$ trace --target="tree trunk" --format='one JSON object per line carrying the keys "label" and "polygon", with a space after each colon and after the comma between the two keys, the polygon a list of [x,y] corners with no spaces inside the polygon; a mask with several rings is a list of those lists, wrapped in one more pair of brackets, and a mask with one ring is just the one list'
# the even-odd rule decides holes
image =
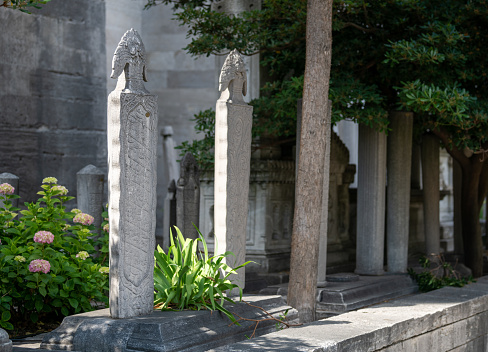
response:
{"label": "tree trunk", "polygon": [[477,160],[480,157],[476,155],[470,158],[470,162],[468,166],[462,168],[462,182],[461,211],[462,224],[463,242],[465,259],[465,263],[472,271],[474,277],[479,277],[483,275],[483,248],[479,218],[481,207],[479,200],[480,192],[480,179],[482,175],[483,164]]}
{"label": "tree trunk", "polygon": [[488,160],[486,154],[488,154],[488,142],[481,146],[482,153],[478,154],[476,153],[468,157],[452,143],[447,132],[441,128],[432,130],[441,140],[446,148],[447,152],[460,164],[462,171],[461,212],[462,233],[465,263],[472,271],[473,277],[479,277],[483,275],[483,247],[479,217],[482,204],[488,193]]}
{"label": "tree trunk", "polygon": [[309,0],[307,6],[306,65],[305,69],[299,161],[296,184],[295,210],[291,249],[290,278],[288,297],[288,304],[298,309],[301,322],[309,322],[315,320],[315,313],[318,255],[320,228],[324,164],[326,141],[326,128],[330,127],[326,122],[331,58],[332,34],[332,0]]}

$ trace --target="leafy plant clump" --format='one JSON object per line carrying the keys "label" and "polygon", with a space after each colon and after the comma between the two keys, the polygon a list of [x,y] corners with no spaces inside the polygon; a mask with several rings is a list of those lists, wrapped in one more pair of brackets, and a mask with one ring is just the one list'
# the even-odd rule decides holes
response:
{"label": "leafy plant clump", "polygon": [[49,177],[43,180],[42,191],[38,192],[41,197],[36,203],[25,203],[26,210],[20,210],[12,206],[11,200],[18,198],[12,186],[5,183],[0,186],[0,201],[4,202],[0,210],[0,326],[5,329],[12,330],[14,335],[36,331],[44,324],[60,321],[64,316],[92,310],[95,303],[109,303],[105,293],[108,288],[108,268],[96,262],[100,259],[94,257],[93,222],[93,217],[76,209],[67,212],[63,203],[74,198],[67,196],[68,191],[64,186],[58,185],[55,177]]}
{"label": "leafy plant clump", "polygon": [[[175,226],[176,234],[176,244],[173,238],[172,232],[170,236],[171,242],[167,255],[159,246],[155,252],[154,284],[155,288],[155,307],[163,310],[170,309],[182,310],[187,309],[198,310],[202,309],[217,310],[226,315],[232,322],[237,323],[232,313],[223,306],[225,301],[235,303],[232,299],[226,296],[226,292],[232,290],[238,290],[242,300],[242,289],[230,281],[229,276],[249,263],[249,261],[234,268],[224,263],[224,259],[235,254],[231,252],[209,257],[207,246],[202,234],[198,231],[200,238],[194,239],[185,239],[179,229]],[[200,242],[203,247],[203,252],[199,251],[198,246]]]}
{"label": "leafy plant clump", "polygon": [[465,285],[475,281],[472,276],[466,277],[462,277],[459,272],[453,269],[450,263],[445,261],[442,256],[438,256],[434,262],[426,257],[420,258],[419,262],[424,270],[418,274],[413,268],[408,268],[408,274],[417,282],[420,292],[427,292],[447,286],[462,287]]}

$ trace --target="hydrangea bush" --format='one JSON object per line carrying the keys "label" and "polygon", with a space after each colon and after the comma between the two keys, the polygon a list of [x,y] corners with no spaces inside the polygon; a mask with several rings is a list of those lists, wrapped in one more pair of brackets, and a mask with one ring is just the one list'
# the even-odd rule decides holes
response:
{"label": "hydrangea bush", "polygon": [[109,303],[106,294],[108,287],[108,269],[100,263],[102,256],[96,255],[94,245],[103,248],[104,235],[96,244],[90,231],[94,230],[93,217],[78,210],[66,211],[65,202],[74,198],[67,196],[68,190],[63,186],[57,185],[57,180],[53,177],[43,179],[42,190],[37,193],[41,196],[36,203],[25,203],[26,210],[20,210],[12,206],[11,200],[19,197],[14,194],[14,189],[10,184],[0,184],[0,199],[5,205],[0,211],[0,326],[9,330],[18,330],[35,329],[38,322],[60,321],[66,315],[93,310],[96,303]]}

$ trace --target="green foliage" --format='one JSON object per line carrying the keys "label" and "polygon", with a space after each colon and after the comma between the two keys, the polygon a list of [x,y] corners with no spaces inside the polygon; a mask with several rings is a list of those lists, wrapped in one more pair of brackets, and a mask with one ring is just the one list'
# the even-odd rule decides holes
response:
{"label": "green foliage", "polygon": [[[236,319],[224,306],[224,301],[235,302],[224,294],[227,290],[238,289],[242,300],[242,290],[235,284],[231,283],[229,276],[236,273],[236,270],[248,264],[248,262],[233,268],[224,263],[224,259],[233,254],[229,252],[209,258],[206,242],[199,231],[200,239],[185,239],[179,229],[175,227],[176,233],[176,244],[173,238],[172,232],[170,236],[171,244],[167,254],[158,246],[155,255],[154,279],[155,283],[155,305],[161,309],[176,309],[180,310],[187,309],[199,310],[203,308],[220,311],[228,317],[232,322],[237,323]],[[203,252],[199,252],[198,246],[200,242],[203,247]]]}
{"label": "green foliage", "polygon": [[[42,185],[42,191],[38,192],[40,199],[34,203],[25,203],[26,210],[21,210],[22,217],[18,218],[19,209],[13,207],[11,200],[19,197],[12,195],[0,195],[0,200],[4,200],[4,208],[0,208],[0,234],[1,238],[0,251],[0,326],[9,330],[36,330],[37,323],[56,322],[66,315],[93,310],[91,303],[108,301],[104,293],[108,288],[108,276],[100,271],[101,265],[96,263],[93,257],[94,249],[90,231],[94,230],[94,226],[73,222],[76,212],[66,211],[64,203],[74,197],[67,197],[61,186],[57,186],[55,178],[47,178],[51,179]],[[46,242],[33,241],[38,231],[48,231],[55,236]],[[33,260],[44,260],[46,265],[42,270],[31,267]]]}
{"label": "green foliage", "polygon": [[[455,0],[385,0],[370,2],[362,0],[333,0],[333,53],[331,71],[330,98],[333,102],[334,121],[349,119],[383,130],[388,127],[386,111],[397,107],[415,110],[419,116],[417,127],[423,131],[443,126],[454,144],[477,150],[488,141],[486,118],[488,89],[487,64],[483,49],[488,42],[488,32],[483,30],[488,24],[488,3],[484,0],[471,1]],[[147,7],[162,3],[172,5],[175,10],[175,19],[189,28],[188,35],[192,40],[185,49],[193,55],[224,54],[235,47],[246,56],[259,52],[267,77],[259,99],[253,102],[255,118],[255,135],[264,134],[279,136],[292,136],[295,132],[296,107],[295,100],[301,95],[300,84],[303,80],[305,57],[306,0],[263,0],[262,9],[245,12],[236,17],[210,11],[211,0],[149,0]],[[411,100],[428,99],[429,89],[436,92],[435,103],[418,105]],[[464,98],[453,98],[453,94],[461,94]]]}
{"label": "green foliage", "polygon": [[175,148],[182,150],[179,157],[183,157],[189,151],[195,158],[202,170],[208,169],[213,167],[214,155],[213,157],[214,143],[215,121],[215,112],[211,109],[202,111],[195,115],[191,121],[195,121],[195,129],[197,134],[203,133],[203,138],[189,142],[185,141],[179,146]]}
{"label": "green foliage", "polygon": [[40,9],[42,5],[47,3],[52,0],[4,0],[0,6],[1,7],[5,7],[19,10],[26,13],[30,13],[28,10],[29,7],[34,7],[32,8]]}
{"label": "green foliage", "polygon": [[420,292],[427,292],[447,286],[462,287],[471,282],[475,282],[472,276],[468,277],[461,277],[458,272],[456,272],[448,262],[444,261],[440,255],[433,264],[427,257],[420,258],[419,262],[424,270],[418,274],[413,268],[409,268],[408,271],[409,275],[417,282]]}

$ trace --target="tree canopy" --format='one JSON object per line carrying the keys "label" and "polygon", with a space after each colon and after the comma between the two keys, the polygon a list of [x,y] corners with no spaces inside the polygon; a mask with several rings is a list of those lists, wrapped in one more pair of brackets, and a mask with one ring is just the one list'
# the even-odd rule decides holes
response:
{"label": "tree canopy", "polygon": [[40,9],[42,4],[43,5],[52,0],[5,0],[0,3],[0,7],[5,7],[15,9],[17,9],[23,12],[30,13],[29,10],[30,7],[37,8],[35,9]]}

